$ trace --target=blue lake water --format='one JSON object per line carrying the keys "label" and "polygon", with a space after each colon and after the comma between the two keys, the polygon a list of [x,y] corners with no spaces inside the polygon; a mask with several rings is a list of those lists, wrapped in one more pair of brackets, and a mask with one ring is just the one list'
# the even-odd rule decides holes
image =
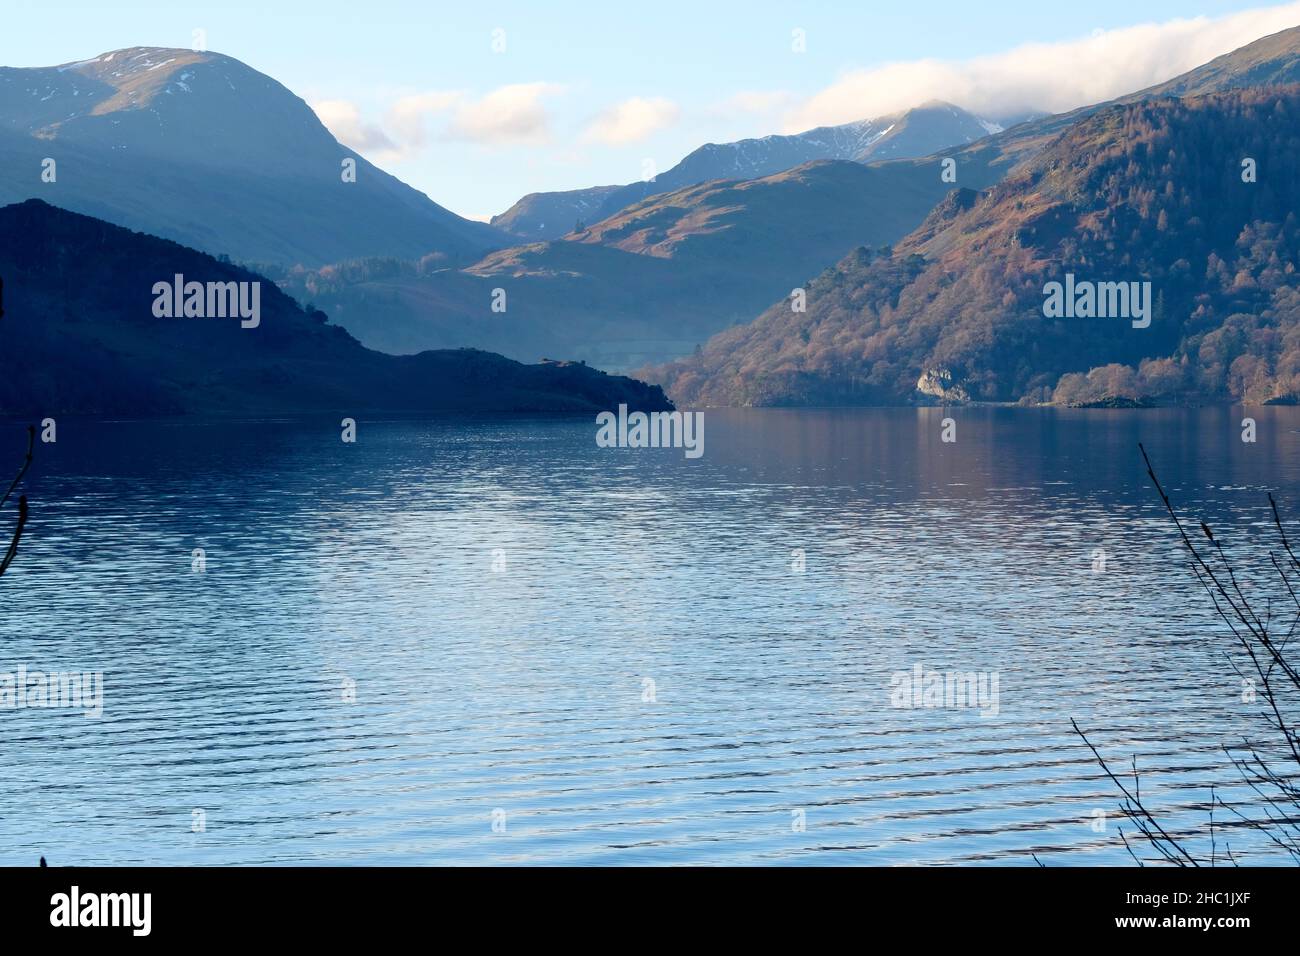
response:
{"label": "blue lake water", "polygon": [[[1242,557],[1246,587],[1269,594],[1267,489],[1300,521],[1300,409],[1107,411],[898,409],[825,411],[707,410],[704,457],[688,461],[679,449],[597,449],[591,418],[360,420],[356,444],[341,443],[337,422],[59,423],[57,444],[40,446],[27,486],[33,516],[16,563],[0,582],[0,671],[102,671],[104,716],[93,720],[72,709],[0,709],[0,864],[242,863],[871,864],[968,863],[1125,864],[1115,790],[1068,724],[1073,716],[1118,768],[1136,757],[1145,801],[1193,841],[1208,839],[1208,798],[1248,799],[1222,743],[1266,731],[1224,654],[1230,638],[1188,569],[1136,451],[1143,440],[1178,505],[1207,519]],[[917,666],[998,676],[998,709],[892,706],[891,676]],[[1223,828],[1217,838],[1245,862],[1279,862],[1250,830]],[[0,473],[19,463],[23,428],[0,425]],[[1242,415],[1258,420],[1258,441],[1240,441]],[[943,416],[956,419],[956,442],[939,440]],[[206,570],[192,570],[193,549],[205,549]]]}

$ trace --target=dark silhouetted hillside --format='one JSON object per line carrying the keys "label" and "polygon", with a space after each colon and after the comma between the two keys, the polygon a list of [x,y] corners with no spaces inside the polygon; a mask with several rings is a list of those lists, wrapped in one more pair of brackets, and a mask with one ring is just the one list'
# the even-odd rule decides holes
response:
{"label": "dark silhouetted hillside", "polygon": [[[620,402],[648,409],[667,407],[659,389],[574,364],[525,365],[477,350],[447,350],[397,357],[368,350],[319,312],[308,312],[262,277],[191,249],[32,200],[0,209],[0,273],[5,279],[5,316],[0,322],[0,415],[84,414],[134,416],[305,413],[353,414],[378,411],[590,411],[616,408]],[[155,318],[154,283],[171,282],[176,273],[197,282],[261,282],[261,322],[257,328],[242,328],[238,318]]]}

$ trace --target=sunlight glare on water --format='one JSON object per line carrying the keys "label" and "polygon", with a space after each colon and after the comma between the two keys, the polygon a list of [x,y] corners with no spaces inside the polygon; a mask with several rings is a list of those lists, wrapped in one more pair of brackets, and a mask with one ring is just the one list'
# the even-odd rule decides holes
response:
{"label": "sunlight glare on water", "polygon": [[[249,863],[960,863],[1125,864],[1115,790],[1070,727],[1072,716],[1119,768],[1136,755],[1145,797],[1187,833],[1203,833],[1211,783],[1225,800],[1246,798],[1221,744],[1261,727],[1225,657],[1229,638],[1185,563],[1136,451],[1143,440],[1179,507],[1205,518],[1249,557],[1267,545],[1267,489],[1300,519],[1296,409],[1258,409],[1260,442],[1241,444],[1234,410],[1067,411],[968,408],[822,411],[707,410],[705,456],[688,461],[679,449],[597,449],[589,418],[360,421],[356,445],[342,444],[334,422],[61,423],[57,445],[41,446],[27,487],[33,517],[18,560],[0,584],[0,669],[103,671],[105,715],[96,721],[72,710],[1,709],[0,864]],[[997,675],[998,709],[890,706],[891,676],[916,667]],[[1246,831],[1226,836],[1240,856],[1276,863]],[[957,442],[939,441],[942,416],[956,416]],[[191,570],[193,549],[205,550],[206,570]]]}

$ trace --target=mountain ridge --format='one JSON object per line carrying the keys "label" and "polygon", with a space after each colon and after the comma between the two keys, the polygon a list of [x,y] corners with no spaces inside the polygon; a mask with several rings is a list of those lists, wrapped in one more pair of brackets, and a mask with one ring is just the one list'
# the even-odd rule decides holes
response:
{"label": "mountain ridge", "polygon": [[[858,243],[886,243],[921,217],[946,191],[938,179],[919,185],[890,171],[847,161],[820,161],[757,180],[713,181],[647,199],[584,231],[559,240],[519,245],[492,252],[466,269],[425,271],[395,262],[352,263],[283,278],[285,288],[302,301],[317,302],[371,347],[400,352],[414,351],[432,344],[476,344],[522,358],[561,354],[618,371],[691,353],[695,345],[729,324],[750,320],[777,294],[803,283]],[[875,210],[870,198],[883,191],[895,199],[891,210]],[[494,288],[506,294],[504,313],[490,310]]]}
{"label": "mountain ridge", "polygon": [[563,238],[579,220],[589,225],[617,214],[631,205],[655,196],[709,181],[765,178],[816,160],[844,160],[864,163],[879,158],[925,155],[948,146],[972,142],[1002,128],[948,103],[933,99],[917,107],[876,118],[811,129],[797,134],[774,134],[724,143],[707,143],[695,149],[673,167],[649,181],[556,193],[532,193],[490,221],[520,238],[532,241]]}
{"label": "mountain ridge", "polygon": [[[489,225],[462,219],[336,141],[305,102],[277,81],[224,54],[154,47],[133,47],[54,67],[0,69],[0,204],[36,198],[207,251],[249,261],[317,266],[355,256],[392,255],[415,258],[434,253],[453,261],[469,261],[509,241]],[[43,181],[44,160],[55,159],[55,182]],[[356,182],[344,182],[343,161],[355,163]]]}
{"label": "mountain ridge", "polygon": [[[904,404],[973,400],[1073,404],[1239,401],[1258,403],[1300,400],[1299,184],[1289,174],[1288,159],[1300,146],[1300,84],[1114,104],[1094,111],[1001,183],[985,191],[953,193],[916,230],[889,250],[858,249],[813,281],[804,315],[777,303],[753,322],[717,335],[695,355],[651,374],[680,403],[713,405]],[[1076,274],[1086,282],[1150,283],[1149,325],[1123,320],[1049,317],[1044,305],[1047,284]],[[1258,182],[1244,175],[1243,156],[1258,164]]]}

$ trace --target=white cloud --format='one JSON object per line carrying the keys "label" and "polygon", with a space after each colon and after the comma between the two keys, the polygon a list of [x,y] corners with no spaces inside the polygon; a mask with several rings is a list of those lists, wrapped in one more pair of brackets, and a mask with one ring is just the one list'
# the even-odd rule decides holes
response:
{"label": "white cloud", "polygon": [[453,120],[445,133],[449,138],[466,140],[485,145],[515,145],[544,144],[551,139],[551,118],[543,103],[543,98],[563,92],[563,86],[551,83],[538,82],[503,86],[475,101],[463,102],[457,109]]}
{"label": "white cloud", "polygon": [[382,123],[366,122],[358,106],[347,100],[323,100],[311,104],[321,121],[339,141],[376,161],[401,161],[418,155],[431,140],[462,140],[488,146],[545,144],[551,140],[551,119],[542,99],[564,91],[561,85],[541,82],[503,86],[476,99],[464,91],[431,91],[399,97],[386,112]]}
{"label": "white cloud", "polygon": [[650,98],[635,97],[623,101],[600,114],[588,126],[583,135],[584,141],[616,146],[631,144],[645,139],[655,132],[676,122],[681,112],[676,103],[663,97]]}
{"label": "white cloud", "polygon": [[445,113],[464,100],[466,94],[456,91],[433,91],[400,97],[389,110],[385,120],[388,128],[392,130],[394,138],[410,151],[425,146],[429,119]]}
{"label": "white cloud", "polygon": [[390,155],[400,152],[399,148],[380,126],[363,121],[359,108],[348,100],[325,100],[311,103],[311,107],[324,126],[343,144],[362,154],[377,155]]}
{"label": "white cloud", "polygon": [[985,116],[1003,117],[1035,109],[1060,112],[1123,95],[1165,81],[1259,38],[1300,24],[1300,1],[1284,5],[1250,10],[1215,19],[1199,17],[1097,32],[1076,40],[1025,45],[1001,54],[964,61],[918,60],[851,72],[789,112],[785,131],[792,132],[884,115],[934,99],[945,100]]}

